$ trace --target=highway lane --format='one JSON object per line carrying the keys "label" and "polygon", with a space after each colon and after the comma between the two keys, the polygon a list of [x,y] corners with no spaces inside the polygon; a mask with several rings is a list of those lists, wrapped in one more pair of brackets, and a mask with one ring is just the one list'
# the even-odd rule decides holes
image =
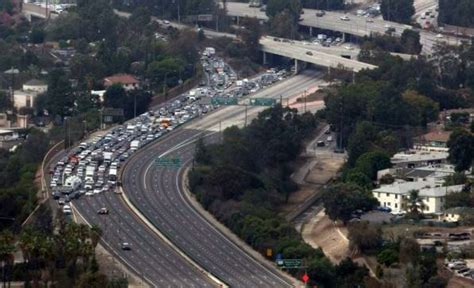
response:
{"label": "highway lane", "polygon": [[[103,231],[103,237],[101,242],[107,250],[120,257],[120,261],[131,268],[139,277],[147,279],[148,284],[155,287],[216,287],[216,283],[212,282],[208,277],[191,265],[182,257],[175,252],[169,245],[165,243],[152,231],[147,228],[130,210],[125,204],[119,195],[110,191],[91,197],[82,197],[81,199],[74,201],[74,206],[86,220],[90,224],[98,225]],[[101,207],[106,207],[110,210],[110,215],[98,215],[97,212]],[[123,242],[129,242],[133,250],[127,251],[122,250],[120,245]],[[162,148],[166,149],[166,145]]]}
{"label": "highway lane", "polygon": [[[231,106],[219,110],[206,117],[199,119],[177,131],[162,141],[147,147],[133,156],[124,169],[123,178],[124,191],[134,205],[139,208],[140,212],[177,246],[204,268],[232,287],[287,287],[291,285],[285,278],[275,273],[272,268],[265,267],[237,247],[196,212],[189,204],[183,196],[182,186],[175,185],[177,180],[182,178],[177,176],[178,171],[159,168],[153,163],[163,150],[171,151],[181,147],[176,153],[187,147],[192,147],[191,141],[195,140],[208,131],[217,131],[216,127],[223,121],[227,122],[220,128],[236,124],[242,124],[245,107]],[[254,97],[274,97],[279,98],[281,93],[283,99],[299,94],[310,85],[318,83],[320,73],[312,71],[306,71],[301,75],[295,76],[296,80],[290,79],[282,83],[277,84],[259,93]],[[263,107],[251,107],[246,111],[250,121]],[[184,162],[192,159],[194,148],[186,148],[187,153],[180,156]]]}
{"label": "highway lane", "polygon": [[[343,21],[339,18],[347,14],[341,12],[327,11],[323,17],[316,17],[315,15],[317,10],[311,9],[303,9],[305,13],[300,16],[302,20],[298,23],[302,26],[319,28],[347,33],[357,36],[367,36],[374,33],[383,34],[390,27],[395,29],[394,34],[400,36],[405,29],[413,29],[413,26],[375,18],[368,21],[368,18],[354,15],[346,15],[351,19],[348,21]],[[436,44],[446,43],[450,45],[458,45],[466,39],[455,37],[446,37],[440,38],[436,37],[437,33],[424,30],[420,30],[420,42],[424,45],[423,52],[428,54],[432,53]],[[227,2],[226,5],[227,11],[229,16],[250,17],[255,17],[264,20],[268,19],[265,12],[259,11],[259,8],[250,8],[247,3]]]}
{"label": "highway lane", "polygon": [[[75,201],[74,206],[89,223],[97,225],[103,229],[103,236],[101,242],[106,249],[119,256],[119,260],[124,264],[131,267],[136,274],[141,278],[147,279],[148,284],[155,287],[216,287],[216,284],[192,266],[153,233],[144,226],[141,221],[134,217],[120,199],[118,195],[109,192]],[[119,245],[123,242],[129,242],[133,250],[127,251],[123,251]],[[97,212],[101,207],[106,207],[111,211],[109,215],[98,215]]]}

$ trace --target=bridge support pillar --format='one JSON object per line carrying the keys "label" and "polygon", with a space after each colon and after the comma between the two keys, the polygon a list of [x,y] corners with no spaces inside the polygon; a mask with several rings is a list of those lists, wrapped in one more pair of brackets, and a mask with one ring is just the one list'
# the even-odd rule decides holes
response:
{"label": "bridge support pillar", "polygon": [[310,26],[309,29],[309,33],[312,38],[313,35],[313,27]]}
{"label": "bridge support pillar", "polygon": [[295,70],[294,68],[294,74],[298,74],[298,60],[297,59],[293,60],[295,61],[295,67],[294,65]]}
{"label": "bridge support pillar", "polygon": [[268,61],[267,63],[267,53],[265,52],[263,52],[263,65],[267,65]]}
{"label": "bridge support pillar", "polygon": [[237,26],[240,27],[240,17],[238,16],[237,15],[236,20]]}
{"label": "bridge support pillar", "polygon": [[346,33],[342,33],[342,42],[345,42],[346,40]]}

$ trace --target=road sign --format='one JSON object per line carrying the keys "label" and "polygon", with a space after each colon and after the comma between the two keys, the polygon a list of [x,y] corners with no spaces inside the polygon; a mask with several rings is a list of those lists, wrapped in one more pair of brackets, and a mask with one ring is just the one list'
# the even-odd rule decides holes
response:
{"label": "road sign", "polygon": [[307,283],[309,281],[309,277],[306,272],[302,277],[303,278],[301,278],[304,283]]}
{"label": "road sign", "polygon": [[278,266],[282,266],[284,268],[290,268],[288,269],[295,268],[300,268],[302,265],[302,260],[300,259],[277,259],[277,261],[276,261]]}
{"label": "road sign", "polygon": [[251,98],[250,101],[250,105],[255,106],[273,106],[276,102],[276,100],[271,98]]}
{"label": "road sign", "polygon": [[266,251],[266,256],[268,257],[272,257],[273,254],[273,250],[271,248],[267,248]]}
{"label": "road sign", "polygon": [[219,97],[213,97],[211,100],[211,104],[214,105],[238,105],[238,100],[237,98]]}
{"label": "road sign", "polygon": [[180,167],[181,165],[181,159],[179,158],[169,158],[161,157],[157,159],[156,158],[155,162],[157,166],[166,167]]}

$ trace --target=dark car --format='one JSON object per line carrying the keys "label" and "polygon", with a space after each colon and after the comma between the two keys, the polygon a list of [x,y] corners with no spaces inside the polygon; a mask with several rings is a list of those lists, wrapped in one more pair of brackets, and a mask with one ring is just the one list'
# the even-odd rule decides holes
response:
{"label": "dark car", "polygon": [[105,215],[109,214],[109,210],[107,208],[103,207],[104,208],[99,209],[97,213],[100,215]]}
{"label": "dark car", "polygon": [[320,11],[316,12],[316,17],[322,17],[326,14],[325,11]]}
{"label": "dark car", "polygon": [[129,243],[127,242],[122,242],[121,245],[121,249],[124,250],[131,250],[131,247]]}

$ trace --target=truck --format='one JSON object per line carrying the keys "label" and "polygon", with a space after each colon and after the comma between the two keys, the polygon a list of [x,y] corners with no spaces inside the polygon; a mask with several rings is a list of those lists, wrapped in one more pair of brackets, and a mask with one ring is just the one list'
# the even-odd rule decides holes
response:
{"label": "truck", "polygon": [[107,163],[111,163],[113,160],[113,152],[103,152],[104,162]]}
{"label": "truck", "polygon": [[140,142],[139,140],[134,140],[133,141],[132,140],[130,144],[130,148],[132,151],[136,151],[139,148]]}
{"label": "truck", "polygon": [[80,188],[82,184],[82,180],[77,176],[72,176],[67,178],[64,185],[65,187],[69,187],[74,191]]}
{"label": "truck", "polygon": [[86,168],[86,172],[85,177],[86,175],[86,182],[87,180],[91,180],[93,181],[95,175],[96,169],[96,167],[94,166],[87,166]]}

